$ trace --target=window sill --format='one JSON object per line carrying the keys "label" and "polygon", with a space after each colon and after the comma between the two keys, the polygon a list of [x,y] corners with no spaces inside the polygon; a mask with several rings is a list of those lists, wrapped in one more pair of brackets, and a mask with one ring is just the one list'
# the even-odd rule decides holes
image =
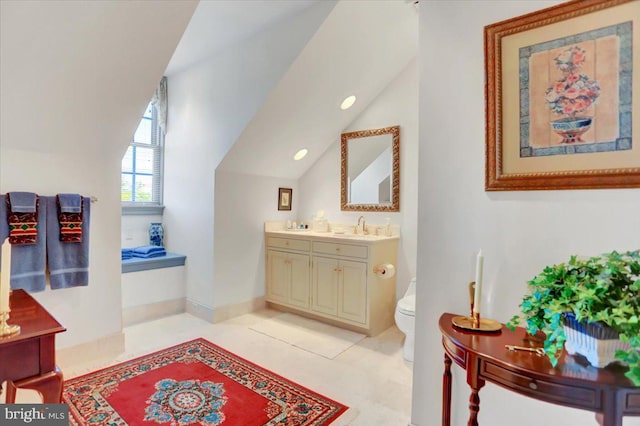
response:
{"label": "window sill", "polygon": [[123,204],[121,210],[122,215],[163,215],[164,206],[160,205],[141,205],[139,206],[127,204],[127,205]]}
{"label": "window sill", "polygon": [[185,265],[186,256],[184,255],[173,253],[167,253],[165,256],[153,258],[134,258],[122,260],[122,273],[126,273],[157,269],[171,267],[181,266]]}

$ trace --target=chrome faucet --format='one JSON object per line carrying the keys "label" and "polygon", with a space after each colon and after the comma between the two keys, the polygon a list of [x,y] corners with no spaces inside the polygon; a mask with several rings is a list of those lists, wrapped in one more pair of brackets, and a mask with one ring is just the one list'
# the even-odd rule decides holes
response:
{"label": "chrome faucet", "polygon": [[[357,228],[357,233],[365,234],[366,227],[365,220],[364,216],[360,216],[358,219]],[[362,220],[362,224],[361,226],[361,222]]]}

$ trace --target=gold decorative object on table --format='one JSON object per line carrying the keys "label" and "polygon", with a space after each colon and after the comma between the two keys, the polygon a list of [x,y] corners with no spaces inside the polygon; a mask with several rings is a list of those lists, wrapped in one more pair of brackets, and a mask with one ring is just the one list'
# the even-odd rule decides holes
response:
{"label": "gold decorative object on table", "polygon": [[9,316],[9,311],[4,312],[0,312],[0,337],[9,336],[20,332],[20,326],[16,325],[11,325],[7,323]]}
{"label": "gold decorative object on table", "polygon": [[477,254],[476,271],[476,281],[470,282],[468,286],[470,303],[470,316],[457,316],[452,318],[452,322],[454,326],[467,330],[482,332],[491,332],[501,330],[502,324],[497,321],[491,319],[481,318],[480,314],[483,261],[482,250]]}
{"label": "gold decorative object on table", "polygon": [[475,325],[471,317],[461,316],[457,316],[452,318],[452,322],[454,326],[468,330],[475,331],[483,332],[498,331],[502,329],[502,324],[497,321],[491,319],[481,318],[479,326],[473,326]]}

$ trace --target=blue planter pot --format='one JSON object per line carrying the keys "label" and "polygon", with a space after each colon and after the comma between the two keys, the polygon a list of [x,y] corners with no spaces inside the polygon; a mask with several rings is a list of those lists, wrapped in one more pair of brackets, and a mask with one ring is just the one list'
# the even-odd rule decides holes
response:
{"label": "blue planter pot", "polygon": [[602,368],[612,363],[619,363],[620,361],[615,358],[615,353],[618,349],[627,351],[631,348],[627,342],[622,342],[619,338],[619,333],[602,323],[592,322],[577,321],[573,313],[565,313],[563,317],[564,332],[566,337],[565,348],[570,355],[578,354],[583,356],[595,367]]}

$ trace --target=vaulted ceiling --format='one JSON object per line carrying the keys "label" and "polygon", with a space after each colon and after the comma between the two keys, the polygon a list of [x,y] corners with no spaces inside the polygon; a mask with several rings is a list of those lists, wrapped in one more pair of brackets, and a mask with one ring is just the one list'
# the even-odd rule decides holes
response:
{"label": "vaulted ceiling", "polygon": [[[241,133],[217,169],[225,171],[297,179],[339,138],[341,133],[409,63],[417,55],[418,15],[413,3],[405,0],[367,0],[351,1],[343,0],[335,3],[334,7]],[[200,3],[166,71],[171,81],[171,76],[226,49],[234,49],[237,42],[255,35],[286,20],[295,19],[297,15],[316,4],[318,0],[253,1],[204,1]],[[338,107],[345,97],[354,94],[357,98],[356,105],[344,112]],[[296,162],[291,158],[300,148],[306,148],[310,151],[305,159]]]}

